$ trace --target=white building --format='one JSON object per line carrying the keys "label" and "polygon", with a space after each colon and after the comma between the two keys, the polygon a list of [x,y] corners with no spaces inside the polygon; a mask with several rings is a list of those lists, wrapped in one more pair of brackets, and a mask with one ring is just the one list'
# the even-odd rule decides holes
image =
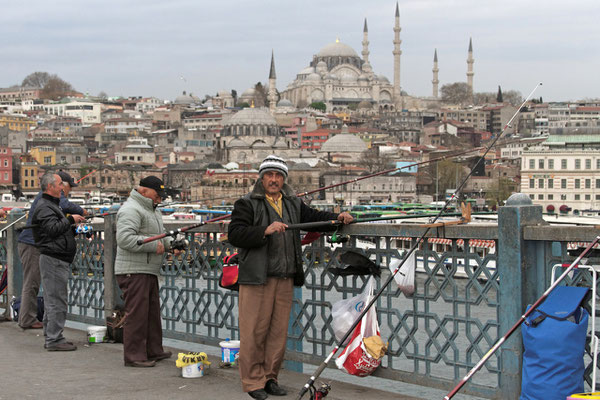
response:
{"label": "white building", "polygon": [[122,152],[115,152],[115,163],[118,164],[126,163],[131,164],[153,164],[155,161],[155,157],[154,148],[148,144],[147,139],[143,138],[135,137],[128,140],[129,143]]}
{"label": "white building", "polygon": [[583,210],[600,210],[600,135],[551,135],[547,140],[539,145],[523,151],[521,170],[521,192],[528,194],[534,203],[543,206],[545,212],[572,210],[574,214],[579,214]]}
{"label": "white building", "polygon": [[44,104],[34,104],[30,106],[34,110],[42,110],[51,115],[64,116],[79,118],[84,125],[96,124],[101,122],[102,104],[82,99],[67,99],[58,103]]}

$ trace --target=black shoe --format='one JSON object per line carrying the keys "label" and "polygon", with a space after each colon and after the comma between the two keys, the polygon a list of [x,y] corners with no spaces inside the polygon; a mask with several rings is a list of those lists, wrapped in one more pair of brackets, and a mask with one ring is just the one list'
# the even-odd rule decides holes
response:
{"label": "black shoe", "polygon": [[260,389],[256,390],[248,392],[249,396],[255,399],[260,400],[264,400],[268,398],[267,392],[263,389]]}
{"label": "black shoe", "polygon": [[170,358],[172,356],[172,352],[168,351],[157,355],[156,356],[148,357],[148,360],[154,361],[158,361]]}
{"label": "black shoe", "polygon": [[276,380],[272,379],[271,379],[266,382],[265,389],[266,393],[276,396],[283,396],[287,395],[287,391],[280,386],[278,384]]}

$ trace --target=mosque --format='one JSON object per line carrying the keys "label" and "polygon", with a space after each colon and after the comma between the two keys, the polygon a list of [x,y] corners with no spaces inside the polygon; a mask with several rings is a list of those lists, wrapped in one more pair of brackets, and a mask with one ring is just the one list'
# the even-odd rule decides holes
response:
{"label": "mosque", "polygon": [[[300,71],[295,78],[280,95],[282,99],[298,108],[303,108],[314,102],[324,102],[329,112],[345,109],[354,104],[359,108],[370,108],[381,111],[393,111],[399,109],[423,109],[432,103],[439,104],[438,89],[438,69],[437,50],[434,51],[432,89],[432,97],[418,98],[407,95],[401,91],[400,76],[401,55],[400,24],[399,6],[397,2],[395,13],[393,61],[394,68],[392,84],[384,75],[375,73],[369,61],[369,45],[367,19],[364,22],[361,58],[352,47],[339,41],[327,45],[314,55],[308,66]],[[472,42],[469,43],[467,82],[472,92],[473,82],[473,71]],[[270,86],[274,85],[274,68],[272,59],[270,79]]]}

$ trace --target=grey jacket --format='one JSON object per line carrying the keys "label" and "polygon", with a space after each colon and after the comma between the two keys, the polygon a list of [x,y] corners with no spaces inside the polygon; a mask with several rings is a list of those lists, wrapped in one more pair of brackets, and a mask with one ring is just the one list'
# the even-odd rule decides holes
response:
{"label": "grey jacket", "polygon": [[[146,274],[159,275],[163,260],[163,254],[156,254],[157,247],[159,241],[155,241],[141,245],[136,244],[139,239],[143,239],[163,233],[164,229],[160,211],[154,208],[152,200],[143,196],[134,189],[125,203],[119,210],[117,214],[117,252],[115,266],[115,275],[134,274]],[[166,250],[170,243],[170,238],[163,238],[162,241]]]}

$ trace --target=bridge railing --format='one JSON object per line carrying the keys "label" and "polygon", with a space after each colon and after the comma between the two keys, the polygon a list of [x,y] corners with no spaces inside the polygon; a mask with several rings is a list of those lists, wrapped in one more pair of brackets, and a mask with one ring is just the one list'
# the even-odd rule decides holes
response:
{"label": "bridge railing", "polygon": [[[475,365],[501,336],[520,318],[526,306],[536,300],[549,284],[552,265],[574,260],[567,250],[568,242],[590,242],[597,233],[594,228],[547,226],[542,222],[541,207],[510,203],[499,211],[498,223],[457,225],[431,229],[417,252],[416,292],[409,299],[393,284],[384,290],[376,305],[382,337],[389,347],[382,365],[373,375],[392,380],[449,390]],[[368,256],[382,268],[382,276],[377,282],[378,289],[389,275],[387,266],[392,258],[400,256],[426,229],[418,224],[356,224],[344,227],[341,232],[351,236],[345,244],[332,244],[323,236],[303,249],[306,285],[296,289],[289,329],[287,360],[297,368],[302,363],[319,364],[333,348],[335,339],[331,326],[331,309],[334,302],[359,294],[367,282],[367,277],[336,277],[328,269],[339,265],[338,255],[349,250],[358,251]],[[159,282],[164,337],[214,345],[226,338],[239,339],[237,293],[219,288],[218,281],[224,256],[237,250],[221,239],[227,228],[226,222],[205,226],[187,235],[191,247],[179,258],[166,257]],[[115,217],[107,217],[104,224],[95,225],[92,239],[78,238],[78,251],[69,283],[69,319],[100,325],[120,300],[114,276],[115,238]],[[489,398],[517,399],[520,392],[522,349],[520,332],[516,332],[463,389],[463,393]],[[20,272],[20,264],[10,245],[15,236],[9,230],[6,244],[8,265],[17,277]],[[567,283],[591,286],[591,274],[580,273]],[[592,366],[588,343],[586,379],[589,387]],[[168,230],[184,224],[167,225]],[[16,294],[16,284],[8,287]]]}

